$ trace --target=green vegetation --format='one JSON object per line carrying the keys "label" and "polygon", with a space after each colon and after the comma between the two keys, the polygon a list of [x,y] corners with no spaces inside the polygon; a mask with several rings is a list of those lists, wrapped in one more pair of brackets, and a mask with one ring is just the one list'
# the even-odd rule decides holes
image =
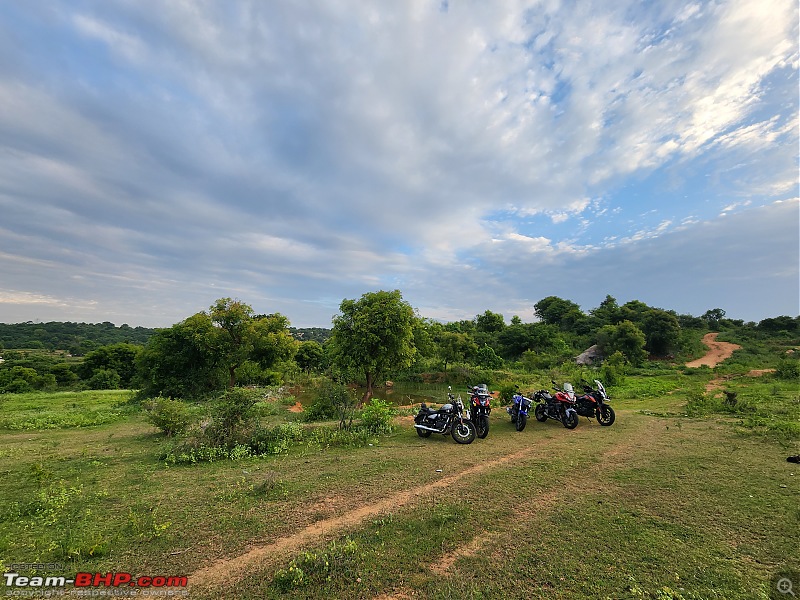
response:
{"label": "green vegetation", "polygon": [[[6,562],[64,562],[67,571],[188,574],[198,598],[454,597],[703,599],[769,598],[771,577],[784,568],[800,570],[796,553],[798,470],[785,456],[800,453],[800,318],[777,317],[750,324],[729,320],[720,308],[696,318],[633,302],[621,306],[610,296],[587,314],[572,302],[551,296],[536,304],[538,322],[528,323],[487,311],[470,320],[443,324],[420,318],[396,290],[344,301],[329,338],[298,340],[282,315],[254,315],[246,304],[225,298],[170,328],[156,330],[144,341],[114,339],[76,356],[43,347],[3,349],[0,375],[0,558]],[[549,420],[516,432],[501,407],[518,384],[525,392],[568,381],[576,384],[598,378],[606,384],[618,417],[612,428],[583,420],[572,432]],[[449,384],[456,393],[479,382],[499,392],[489,437],[462,448],[443,436],[419,439],[400,405],[443,400]],[[716,368],[683,366],[706,351],[700,338],[710,330],[741,348]],[[577,366],[573,357],[595,342],[606,356],[599,364]],[[372,383],[371,400],[359,408],[358,397]],[[259,561],[239,558],[250,548]],[[213,566],[226,558],[224,574]],[[290,411],[300,399],[305,412]]]}

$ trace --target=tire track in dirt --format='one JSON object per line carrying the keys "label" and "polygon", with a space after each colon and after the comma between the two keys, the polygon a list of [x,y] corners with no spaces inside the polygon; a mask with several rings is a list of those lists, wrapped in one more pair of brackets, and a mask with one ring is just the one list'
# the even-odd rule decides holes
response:
{"label": "tire track in dirt", "polygon": [[189,575],[192,587],[214,586],[235,581],[246,575],[250,567],[267,558],[280,553],[295,551],[307,544],[328,535],[359,525],[367,518],[397,509],[410,503],[418,497],[425,496],[441,488],[445,488],[466,477],[470,477],[489,469],[517,460],[531,453],[531,448],[527,447],[515,453],[504,456],[495,460],[478,464],[452,475],[448,475],[434,482],[396,493],[380,501],[351,510],[340,516],[322,520],[307,526],[291,536],[286,536],[266,545],[257,546],[242,555],[220,560]]}
{"label": "tire track in dirt", "polygon": [[[661,419],[649,419],[643,428],[635,432],[635,436],[613,446],[603,454],[601,460],[591,466],[583,468],[578,474],[560,481],[558,485],[543,492],[530,500],[537,512],[546,511],[554,507],[564,498],[574,494],[585,493],[587,489],[596,489],[601,479],[606,480],[609,472],[628,467],[630,462],[624,458],[633,454],[630,451],[645,444],[651,437],[657,427],[663,426]],[[496,536],[483,532],[475,536],[465,547],[444,555],[438,562],[430,566],[431,571],[440,575],[444,574],[458,559],[473,556],[490,543]],[[392,600],[393,596],[386,596],[384,600]],[[609,459],[614,459],[612,464]]]}
{"label": "tire track in dirt", "polygon": [[715,332],[706,334],[702,340],[709,350],[704,356],[693,361],[688,362],[685,366],[693,368],[698,368],[704,365],[713,368],[731,356],[735,350],[741,349],[741,346],[733,343],[718,341],[716,339],[719,334]]}

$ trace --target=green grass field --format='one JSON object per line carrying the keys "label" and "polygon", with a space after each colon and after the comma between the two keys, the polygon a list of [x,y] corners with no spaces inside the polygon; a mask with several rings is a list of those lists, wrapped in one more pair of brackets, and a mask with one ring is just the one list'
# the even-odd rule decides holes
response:
{"label": "green grass field", "polygon": [[[124,392],[86,392],[0,396],[0,560],[4,563],[62,563],[63,573],[125,571],[140,575],[187,575],[193,598],[569,598],[744,599],[774,597],[772,578],[782,569],[800,570],[800,465],[785,462],[787,455],[800,453],[798,385],[767,374],[760,377],[735,376],[721,385],[738,393],[737,406],[728,406],[706,388],[714,372],[705,370],[630,376],[611,393],[618,421],[607,429],[584,418],[573,432],[554,422],[531,422],[523,432],[515,432],[502,409],[493,411],[489,437],[461,447],[442,435],[420,440],[408,419],[400,419],[396,432],[356,448],[328,448],[303,441],[274,456],[171,466],[159,459],[164,439],[129,403]],[[293,418],[284,405],[269,414],[270,422]]]}

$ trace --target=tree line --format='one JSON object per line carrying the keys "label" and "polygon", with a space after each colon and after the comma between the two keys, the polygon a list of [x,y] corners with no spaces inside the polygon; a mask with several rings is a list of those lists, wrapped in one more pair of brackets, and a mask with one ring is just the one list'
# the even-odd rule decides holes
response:
{"label": "tree line", "polygon": [[[526,322],[516,315],[507,324],[503,315],[487,310],[471,319],[444,323],[421,317],[398,290],[365,293],[361,298],[343,300],[330,328],[294,329],[282,314],[257,314],[243,301],[221,297],[206,311],[201,311],[168,328],[152,329],[68,323],[0,325],[0,337],[5,345],[9,331],[16,331],[0,362],[0,392],[20,392],[61,387],[134,388],[151,397],[200,398],[241,385],[276,385],[304,374],[324,373],[334,380],[365,385],[363,401],[369,400],[375,386],[386,378],[452,369],[456,365],[469,365],[484,369],[519,369],[530,372],[552,368],[573,358],[587,348],[595,345],[600,356],[616,364],[641,365],[647,361],[697,354],[702,331],[734,329],[756,335],[797,335],[800,330],[800,317],[779,316],[751,324],[725,318],[725,311],[715,307],[698,317],[650,306],[636,299],[621,305],[610,295],[587,313],[572,301],[549,295],[534,305],[534,321]],[[62,354],[14,350],[12,345],[22,339],[22,331],[32,336],[44,348],[75,344],[88,350],[80,361]],[[98,337],[74,337],[95,333]]]}

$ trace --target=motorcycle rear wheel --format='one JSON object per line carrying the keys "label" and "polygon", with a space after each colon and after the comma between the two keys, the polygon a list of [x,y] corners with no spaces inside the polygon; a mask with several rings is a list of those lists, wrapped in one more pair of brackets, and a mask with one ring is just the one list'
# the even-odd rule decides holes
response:
{"label": "motorcycle rear wheel", "polygon": [[516,424],[516,430],[519,432],[523,431],[527,423],[527,415],[523,414],[519,414]]}
{"label": "motorcycle rear wheel", "polygon": [[598,422],[603,426],[608,426],[612,425],[615,421],[615,413],[613,408],[609,406],[604,405],[598,412],[596,417]]}
{"label": "motorcycle rear wheel", "polygon": [[489,432],[490,425],[488,416],[482,415],[478,416],[475,422],[476,430],[476,434],[478,438],[483,439],[487,437]]}
{"label": "motorcycle rear wheel", "polygon": [[431,433],[431,431],[429,430],[425,430],[417,428],[416,429],[417,435],[422,438],[426,438],[430,437]]}
{"label": "motorcycle rear wheel", "polygon": [[470,444],[476,438],[476,429],[474,424],[468,420],[464,420],[462,421],[457,421],[452,425],[451,434],[452,438],[459,444]]}
{"label": "motorcycle rear wheel", "polygon": [[541,422],[545,422],[548,418],[546,414],[544,404],[538,404],[535,409],[535,417],[537,421]]}

